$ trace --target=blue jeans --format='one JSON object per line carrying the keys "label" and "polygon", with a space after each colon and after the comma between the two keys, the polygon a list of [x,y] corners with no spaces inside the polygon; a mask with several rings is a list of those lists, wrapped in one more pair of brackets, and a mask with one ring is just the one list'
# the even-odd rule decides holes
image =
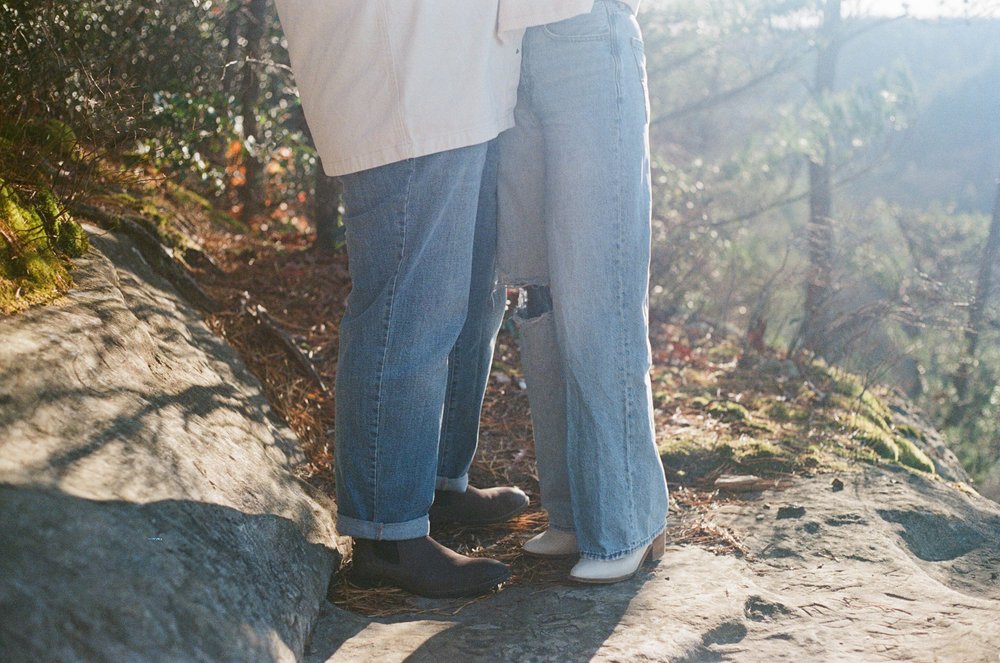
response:
{"label": "blue jeans", "polygon": [[464,491],[478,439],[479,416],[506,297],[495,278],[497,141],[399,162],[342,177],[347,248],[353,287],[341,325],[336,390],[336,466],[339,531],[346,535],[370,539],[400,540],[421,537],[429,532],[428,512],[436,489]]}
{"label": "blue jeans", "polygon": [[644,546],[665,527],[668,499],[664,473],[655,444],[650,381],[651,354],[648,339],[648,289],[650,250],[650,190],[647,101],[643,45],[637,21],[625,4],[612,0],[597,0],[591,13],[528,30],[525,38],[515,127],[501,136],[498,266],[502,283],[549,291],[551,307],[542,313],[523,308],[515,314],[521,333],[521,349],[532,417],[543,506],[548,510],[550,527],[575,531],[582,558],[615,559]]}

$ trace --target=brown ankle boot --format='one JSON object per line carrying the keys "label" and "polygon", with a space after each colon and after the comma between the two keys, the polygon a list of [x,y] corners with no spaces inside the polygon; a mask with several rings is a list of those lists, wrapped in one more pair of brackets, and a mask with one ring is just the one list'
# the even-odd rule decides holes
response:
{"label": "brown ankle boot", "polygon": [[511,577],[507,566],[496,560],[467,557],[454,552],[427,537],[398,541],[380,541],[354,538],[353,564],[347,578],[354,584],[365,587],[388,585],[399,587],[418,595],[434,598],[448,598],[478,595],[490,591]]}
{"label": "brown ankle boot", "polygon": [[472,525],[483,525],[505,521],[524,510],[528,505],[529,499],[523,491],[515,487],[496,487],[485,489],[479,489],[469,485],[465,492],[439,490],[435,491],[435,498],[428,515],[433,526],[449,524]]}

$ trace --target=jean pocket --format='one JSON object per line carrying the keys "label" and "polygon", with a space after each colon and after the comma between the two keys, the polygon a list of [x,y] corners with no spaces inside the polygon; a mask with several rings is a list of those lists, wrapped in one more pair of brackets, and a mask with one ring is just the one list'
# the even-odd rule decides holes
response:
{"label": "jean pocket", "polygon": [[608,13],[598,6],[593,11],[560,21],[543,25],[543,31],[548,37],[557,41],[589,41],[606,39],[610,36],[611,28]]}
{"label": "jean pocket", "polygon": [[646,121],[650,122],[651,111],[648,85],[648,81],[644,43],[642,39],[633,37],[631,40],[632,45],[632,49],[636,64],[641,87],[642,94],[644,98],[645,113]]}

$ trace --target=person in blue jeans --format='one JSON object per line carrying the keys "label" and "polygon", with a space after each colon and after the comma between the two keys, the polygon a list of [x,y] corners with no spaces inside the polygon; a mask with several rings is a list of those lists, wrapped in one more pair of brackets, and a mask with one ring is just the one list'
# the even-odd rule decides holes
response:
{"label": "person in blue jeans", "polygon": [[509,568],[495,560],[465,557],[440,545],[429,536],[430,523],[481,524],[505,520],[527,507],[527,495],[514,487],[475,488],[467,480],[477,443],[480,409],[506,297],[495,277],[497,154],[496,136],[512,125],[520,58],[519,43],[504,43],[496,28],[501,0],[278,0],[277,4],[306,118],[327,174],[342,178],[347,252],[353,287],[341,325],[337,372],[335,460],[339,533],[353,537],[352,580],[363,585],[390,584],[431,597],[462,596],[488,591],[510,577]]}
{"label": "person in blue jeans", "polygon": [[648,288],[650,253],[650,187],[648,129],[649,116],[643,44],[635,13],[639,1],[595,0],[590,11],[526,30],[514,127],[501,136],[498,266],[501,282],[521,288],[526,297],[514,315],[520,329],[522,358],[532,416],[542,502],[549,515],[549,529],[524,544],[525,552],[538,555],[580,555],[569,576],[580,582],[605,583],[632,577],[644,560],[662,555],[668,498],[663,468],[655,445],[649,370],[652,362],[648,337]]}

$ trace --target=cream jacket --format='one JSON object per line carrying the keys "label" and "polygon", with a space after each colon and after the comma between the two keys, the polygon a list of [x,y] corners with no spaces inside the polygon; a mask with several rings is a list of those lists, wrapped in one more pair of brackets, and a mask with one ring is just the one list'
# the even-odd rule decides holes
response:
{"label": "cream jacket", "polygon": [[520,42],[523,28],[567,18],[591,10],[594,0],[276,0],[304,112],[327,175],[342,175],[410,158],[486,142],[512,126],[520,68]]}
{"label": "cream jacket", "polygon": [[[590,11],[594,4],[594,0],[501,0],[499,17],[498,21],[500,34],[509,33],[533,26],[550,23],[566,19]],[[622,0],[632,8],[633,12],[637,12],[640,0]]]}

